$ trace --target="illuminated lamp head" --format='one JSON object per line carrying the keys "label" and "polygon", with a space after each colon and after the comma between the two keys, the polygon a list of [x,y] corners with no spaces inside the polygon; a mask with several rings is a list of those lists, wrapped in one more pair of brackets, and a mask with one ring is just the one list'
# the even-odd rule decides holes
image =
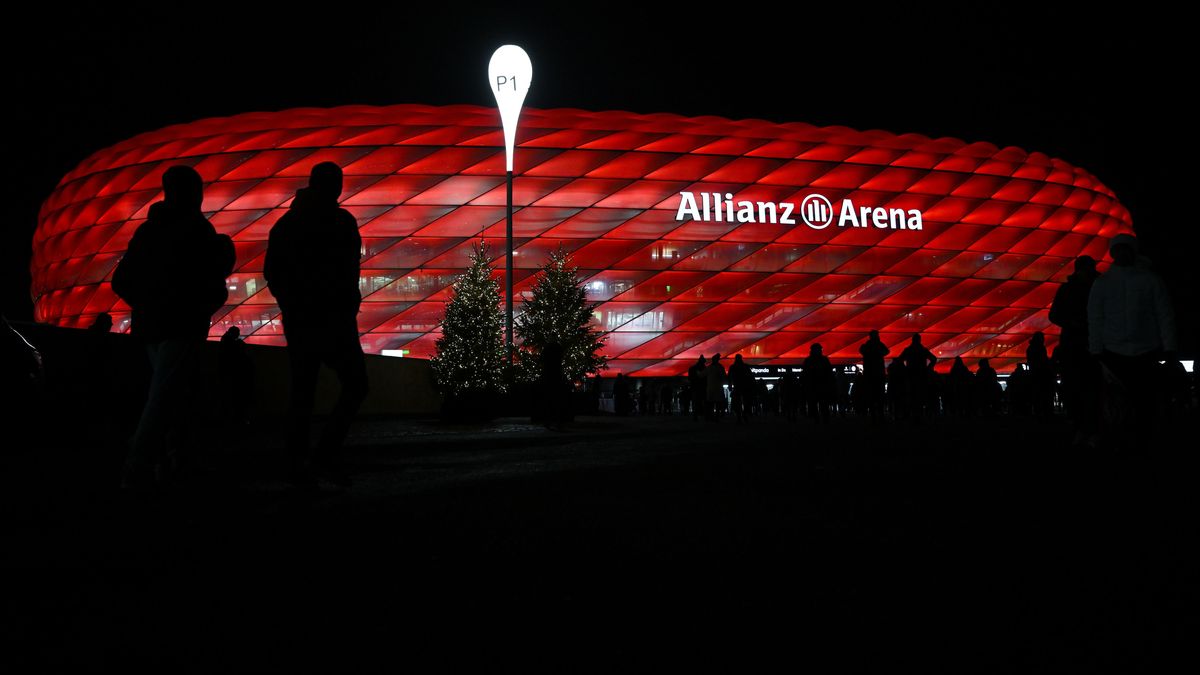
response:
{"label": "illuminated lamp head", "polygon": [[321,162],[313,167],[310,176],[308,187],[314,197],[322,201],[337,201],[343,191],[343,173],[340,167],[332,162]]}
{"label": "illuminated lamp head", "polygon": [[513,159],[516,133],[521,109],[532,80],[532,68],[530,59],[521,47],[514,45],[503,45],[494,52],[489,62],[488,71],[489,82],[500,112],[506,151],[506,171],[513,172]]}
{"label": "illuminated lamp head", "polygon": [[1123,233],[1115,236],[1110,240],[1109,251],[1115,265],[1123,267],[1129,267],[1135,264],[1137,257],[1137,239],[1132,235]]}
{"label": "illuminated lamp head", "polygon": [[163,174],[162,181],[165,203],[173,208],[196,211],[200,210],[203,199],[203,181],[198,172],[190,166],[176,165],[167,169]]}

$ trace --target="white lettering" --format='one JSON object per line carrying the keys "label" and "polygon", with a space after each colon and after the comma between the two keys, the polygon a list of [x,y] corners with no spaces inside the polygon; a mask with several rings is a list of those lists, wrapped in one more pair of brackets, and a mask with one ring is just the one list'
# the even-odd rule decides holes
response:
{"label": "white lettering", "polygon": [[759,218],[759,223],[764,223],[768,222],[774,224],[777,222],[777,217],[776,204],[771,202],[758,202]]}
{"label": "white lettering", "polygon": [[681,192],[681,199],[679,208],[677,212],[676,220],[681,221],[687,218],[699,221],[701,218],[693,192]]}
{"label": "white lettering", "polygon": [[856,217],[855,208],[850,199],[843,199],[840,211],[838,227],[844,227],[848,224],[853,227],[860,227],[859,223]]}
{"label": "white lettering", "polygon": [[779,223],[787,225],[795,225],[796,222],[792,215],[795,205],[789,202],[782,203],[783,211]]}
{"label": "white lettering", "polygon": [[[695,193],[682,190],[676,216],[677,221],[691,220],[705,222],[767,223],[793,226],[797,225],[797,204],[790,202],[768,202],[734,201],[732,193],[702,192],[699,205]],[[863,206],[858,208],[849,198],[843,198],[838,213],[838,227],[868,228],[872,225],[880,229],[900,229],[923,230],[923,217],[920,210]],[[831,209],[827,199],[820,195],[811,195],[801,206],[805,223],[815,229],[822,229],[832,221]]]}
{"label": "white lettering", "polygon": [[738,211],[736,217],[738,223],[755,223],[754,212],[754,204],[748,201],[738,201]]}

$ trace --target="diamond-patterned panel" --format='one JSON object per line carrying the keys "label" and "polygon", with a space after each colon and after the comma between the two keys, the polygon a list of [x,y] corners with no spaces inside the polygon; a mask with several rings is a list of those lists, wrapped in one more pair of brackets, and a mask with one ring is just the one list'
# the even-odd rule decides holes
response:
{"label": "diamond-patterned panel", "polygon": [[[617,372],[658,376],[682,373],[700,353],[739,352],[751,363],[795,363],[818,341],[835,360],[853,361],[868,330],[879,329],[886,344],[900,346],[917,330],[939,357],[991,358],[1004,367],[1020,360],[1032,331],[1053,329],[1045,310],[1076,255],[1103,253],[1107,237],[1132,230],[1129,214],[1112,192],[1085,171],[1040,153],[920,135],[670,115],[527,109],[522,114],[515,165],[515,294],[523,298],[544,255],[560,245],[575,253],[600,328],[610,334],[605,350]],[[146,133],[94,154],[63,178],[41,208],[31,264],[37,320],[67,326],[85,326],[101,311],[110,311],[120,330],[128,330],[129,310],[110,290],[112,269],[152,202],[161,199],[160,174],[173,163],[194,166],[206,181],[205,215],[238,246],[238,266],[229,279],[229,304],[215,316],[212,337],[237,324],[252,343],[281,344],[278,310],[260,275],[267,235],[314,164],[334,160],[347,175],[343,204],[357,217],[364,240],[360,326],[366,350],[407,349],[415,357],[431,357],[442,305],[475,239],[485,238],[502,265],[504,221],[503,140],[495,110],[472,106],[399,105],[306,109],[209,119]],[[859,228],[839,217],[824,228],[768,216],[766,209],[796,208],[812,194],[864,207]],[[683,192],[759,207],[758,216],[679,218]],[[921,211],[922,228],[881,226],[893,209]]]}

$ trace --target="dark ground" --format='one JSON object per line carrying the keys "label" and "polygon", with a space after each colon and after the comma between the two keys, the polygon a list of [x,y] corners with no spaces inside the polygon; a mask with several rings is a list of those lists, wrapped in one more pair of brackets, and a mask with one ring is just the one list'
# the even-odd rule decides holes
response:
{"label": "dark ground", "polygon": [[747,427],[660,418],[584,418],[563,434],[511,420],[480,427],[448,427],[430,422],[374,420],[360,425],[353,437],[354,487],[305,498],[274,478],[266,429],[227,443],[197,484],[154,497],[125,499],[115,492],[117,457],[99,444],[11,448],[4,453],[6,632],[12,644],[3,657],[31,670],[109,670],[152,665],[163,672],[417,670],[626,671],[720,669],[742,672],[810,665],[826,670],[1012,671],[1177,670],[1197,632],[1195,449],[1181,441],[1148,442],[1144,459],[1078,454],[1055,446],[1068,437],[1065,425],[1007,419],[874,428],[859,419],[841,420],[826,428],[762,418]]}

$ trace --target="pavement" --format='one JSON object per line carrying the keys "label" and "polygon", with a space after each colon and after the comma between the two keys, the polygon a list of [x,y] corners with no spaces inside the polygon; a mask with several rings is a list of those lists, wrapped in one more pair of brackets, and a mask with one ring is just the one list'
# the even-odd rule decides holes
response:
{"label": "pavement", "polygon": [[208,430],[193,478],[160,493],[131,497],[114,490],[120,445],[43,435],[4,457],[6,615],[5,672],[154,668],[174,672],[542,671],[559,672],[693,670],[740,672],[810,667],[824,671],[1039,672],[1176,669],[1197,632],[1197,464],[1181,437],[1186,423],[1165,426],[1135,452],[1123,455],[1069,450],[1066,424],[1025,419],[941,420],[924,425],[875,425],[853,417],[825,426],[772,418],[712,423],[677,417],[582,417],[559,433],[516,418],[453,426],[433,420],[370,419],[357,422],[347,449],[354,485],[303,494],[281,480],[276,424]]}

